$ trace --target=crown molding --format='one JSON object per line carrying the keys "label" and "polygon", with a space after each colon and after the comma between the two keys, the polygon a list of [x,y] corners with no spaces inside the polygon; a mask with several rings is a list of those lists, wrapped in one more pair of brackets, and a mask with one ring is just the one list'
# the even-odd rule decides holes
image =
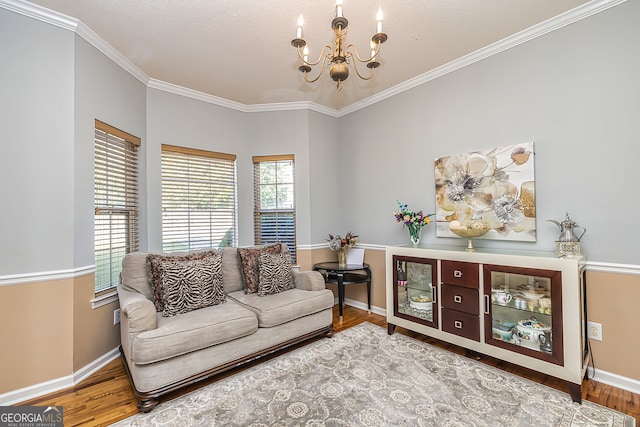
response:
{"label": "crown molding", "polygon": [[309,110],[314,111],[334,117],[338,117],[338,111],[334,109],[311,102],[306,101],[248,105],[240,103],[194,90],[155,79],[149,79],[148,87],[186,97],[208,103],[247,113],[284,111],[305,110]]}
{"label": "crown molding", "polygon": [[149,82],[149,77],[134,64],[118,51],[115,49],[83,23],[75,18],[60,13],[32,3],[22,0],[0,0],[0,7],[60,28],[71,31],[81,37],[145,85]]}
{"label": "crown molding", "polygon": [[388,98],[509,49],[623,3],[628,0],[594,0],[520,32],[404,82],[338,110],[307,101],[264,104],[244,104],[150,78],[123,55],[112,47],[85,25],[76,19],[23,0],[0,0],[1,7],[68,30],[75,32],[143,83],[149,87],[202,101],[243,112],[258,112],[304,110],[310,110],[338,118],[367,107]]}
{"label": "crown molding", "polygon": [[243,112],[249,112],[249,109],[247,105],[205,93],[166,82],[151,78],[150,78],[147,85],[150,88],[155,89],[205,102],[231,109]]}
{"label": "crown molding", "polygon": [[627,1],[628,0],[594,0],[522,31],[434,69],[341,109],[337,111],[340,117],[356,111],[416,87],[440,77],[527,42],[531,40],[564,27]]}
{"label": "crown molding", "polygon": [[118,65],[142,83],[148,86],[150,78],[132,62],[103,39],[83,23],[80,20],[75,31],[77,35],[78,35]]}
{"label": "crown molding", "polygon": [[71,31],[75,31],[78,26],[79,22],[77,19],[68,16],[41,6],[21,0],[0,0],[0,7],[49,24]]}
{"label": "crown molding", "polygon": [[339,115],[339,111],[335,109],[312,102],[308,101],[301,101],[297,102],[289,102],[279,103],[263,104],[249,105],[247,109],[251,112],[283,111],[302,110],[309,110],[337,118]]}

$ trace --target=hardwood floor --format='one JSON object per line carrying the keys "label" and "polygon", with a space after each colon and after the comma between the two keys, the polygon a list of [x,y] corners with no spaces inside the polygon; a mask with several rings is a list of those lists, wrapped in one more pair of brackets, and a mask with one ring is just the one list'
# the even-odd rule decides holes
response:
{"label": "hardwood floor", "polygon": [[[20,405],[48,405],[64,407],[64,426],[106,426],[137,413],[136,401],[121,359],[116,359],[89,378],[72,388],[21,403]],[[583,399],[614,409],[634,417],[637,423],[640,419],[640,395],[612,387],[589,379],[584,383],[582,393]],[[465,356],[475,358],[484,363],[560,390],[568,392],[563,381],[486,356],[469,354],[462,348],[397,327],[396,333],[400,333]],[[387,318],[345,305],[343,322],[339,321],[336,307],[334,307],[334,331],[339,332],[366,321],[386,328]],[[169,400],[187,392],[211,383],[261,362],[257,361],[239,368],[166,397],[160,401]],[[277,357],[281,352],[269,357]]]}

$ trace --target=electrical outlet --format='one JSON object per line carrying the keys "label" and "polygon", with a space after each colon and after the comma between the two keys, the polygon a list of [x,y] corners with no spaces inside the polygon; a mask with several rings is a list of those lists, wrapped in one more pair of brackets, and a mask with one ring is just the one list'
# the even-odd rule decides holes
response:
{"label": "electrical outlet", "polygon": [[120,308],[116,309],[115,309],[113,313],[113,323],[114,325],[118,325],[120,322]]}
{"label": "electrical outlet", "polygon": [[588,337],[589,339],[593,339],[598,341],[602,341],[602,324],[593,322],[587,322]]}

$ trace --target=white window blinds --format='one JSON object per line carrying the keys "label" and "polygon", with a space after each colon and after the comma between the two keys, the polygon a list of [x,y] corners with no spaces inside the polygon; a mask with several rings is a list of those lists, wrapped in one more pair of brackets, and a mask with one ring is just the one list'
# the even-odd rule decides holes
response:
{"label": "white window blinds", "polygon": [[265,244],[278,242],[286,243],[292,255],[292,262],[296,260],[296,230],[294,174],[294,155],[279,155],[275,156],[253,156],[254,172],[254,228],[255,244]]}
{"label": "white window blinds", "polygon": [[95,124],[95,174],[94,195],[95,205],[94,228],[94,246],[96,270],[95,275],[95,294],[101,293],[117,286],[123,257],[127,253],[138,250],[139,238],[138,229],[138,150],[140,139],[104,123],[96,119]]}
{"label": "white window blinds", "polygon": [[236,155],[166,145],[162,145],[162,223],[163,251],[168,252],[227,246],[235,246],[237,230],[236,219]]}

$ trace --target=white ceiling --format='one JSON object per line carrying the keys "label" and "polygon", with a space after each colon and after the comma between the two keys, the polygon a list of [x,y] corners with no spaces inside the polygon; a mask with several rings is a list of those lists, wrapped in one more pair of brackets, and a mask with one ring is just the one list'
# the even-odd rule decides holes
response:
{"label": "white ceiling", "polygon": [[375,18],[379,6],[384,12],[383,29],[389,36],[378,58],[382,65],[371,81],[362,81],[351,71],[342,91],[337,92],[327,72],[314,84],[305,83],[297,69],[299,65],[296,52],[290,42],[294,38],[299,14],[305,15],[304,36],[314,57],[322,46],[333,41],[330,23],[335,11],[335,0],[75,0],[32,0],[32,2],[79,20],[134,64],[150,78],[247,105],[307,101],[338,110],[363,100],[578,7],[586,7],[601,0],[344,0],[344,15],[349,21],[348,42],[356,44],[363,57],[368,51],[369,41],[375,30]]}

